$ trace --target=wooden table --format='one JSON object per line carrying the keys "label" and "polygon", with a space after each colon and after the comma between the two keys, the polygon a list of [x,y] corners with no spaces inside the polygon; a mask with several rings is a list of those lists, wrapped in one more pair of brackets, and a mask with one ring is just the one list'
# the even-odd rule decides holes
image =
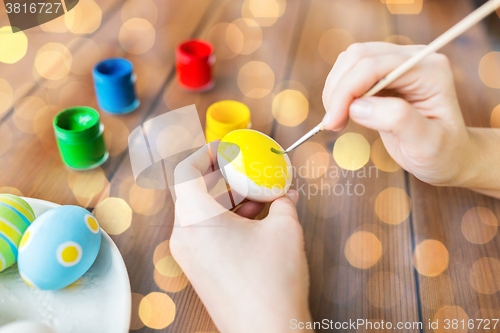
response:
{"label": "wooden table", "polygon": [[[224,0],[189,1],[133,0],[81,0],[74,12],[86,18],[68,31],[63,19],[26,31],[28,51],[16,64],[0,64],[0,192],[9,192],[65,204],[81,205],[103,216],[102,225],[112,236],[123,256],[129,273],[133,296],[132,329],[147,333],[157,328],[164,332],[217,332],[216,328],[193,289],[169,257],[167,242],[173,223],[173,204],[168,191],[142,189],[135,185],[126,148],[128,133],[145,121],[173,109],[195,103],[203,125],[207,107],[216,100],[233,99],[246,103],[251,108],[253,128],[269,134],[286,147],[321,120],[324,113],[321,96],[324,81],[337,55],[353,42],[386,41],[426,44],[474,9],[472,2],[465,0],[428,0],[416,0],[410,5],[385,4],[376,0],[288,0],[281,18],[256,18],[261,28],[239,18],[260,12],[259,2]],[[500,318],[500,247],[496,235],[500,201],[462,189],[433,187],[423,183],[394,165],[380,146],[379,134],[352,123],[341,133],[323,132],[292,155],[294,166],[308,165],[305,173],[293,182],[302,195],[297,208],[304,231],[311,278],[310,306],[315,320],[327,319],[340,322],[361,319],[373,322],[423,322],[423,329],[412,327],[404,332],[428,331],[428,320]],[[137,88],[141,103],[139,109],[128,115],[114,116],[101,112],[111,156],[106,164],[93,172],[77,173],[65,169],[58,155],[51,126],[52,117],[63,108],[75,105],[97,107],[92,88],[91,67],[100,58],[121,55],[133,61],[138,77]],[[479,61],[492,50],[485,27],[478,25],[441,51],[451,59],[461,106],[467,125],[489,127],[491,111],[500,103],[498,90],[485,86],[478,74]],[[215,44],[217,60],[215,89],[203,94],[185,93],[176,83],[174,67],[174,49],[179,42],[190,37],[206,38]],[[357,144],[345,137],[358,160],[368,157],[366,146],[371,146],[371,159],[356,172],[332,177],[319,176],[322,165],[342,172],[331,153],[336,140],[349,131],[363,135]],[[284,97],[293,98],[296,114],[290,117],[272,110],[273,98],[285,89],[294,90]],[[257,82],[241,74],[241,91],[237,83],[239,69],[251,61],[264,62],[265,68]],[[131,225],[113,220],[113,207],[118,201],[122,208],[116,215],[126,222],[128,207],[133,212]],[[285,0],[267,3],[266,15],[284,10]],[[359,194],[338,193],[342,187],[346,192],[349,183]],[[3,7],[0,11],[0,25],[8,25]],[[60,67],[69,54],[72,62],[71,68]],[[43,57],[43,50],[58,52],[58,56]],[[370,177],[361,177],[362,170],[374,172]],[[402,11],[415,12],[411,15],[396,14]],[[61,33],[47,33],[51,28]],[[314,194],[320,186],[324,192]],[[309,101],[306,106],[300,94]]]}

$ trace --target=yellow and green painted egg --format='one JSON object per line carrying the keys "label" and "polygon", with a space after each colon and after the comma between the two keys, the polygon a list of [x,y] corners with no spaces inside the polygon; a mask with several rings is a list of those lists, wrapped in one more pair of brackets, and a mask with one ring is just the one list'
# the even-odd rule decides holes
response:
{"label": "yellow and green painted egg", "polygon": [[18,257],[18,248],[23,234],[35,219],[35,213],[27,202],[19,197],[11,194],[0,194],[0,272],[6,269],[15,263]]}

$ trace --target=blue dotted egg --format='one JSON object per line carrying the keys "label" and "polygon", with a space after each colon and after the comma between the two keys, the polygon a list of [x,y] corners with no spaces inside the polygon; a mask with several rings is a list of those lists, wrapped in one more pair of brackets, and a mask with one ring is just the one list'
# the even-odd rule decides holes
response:
{"label": "blue dotted egg", "polygon": [[98,254],[101,242],[101,232],[96,218],[85,209],[75,206],[61,206],[50,210],[38,217],[27,229],[20,242],[18,260],[18,266],[21,277],[31,286],[44,290],[53,290],[63,288],[78,280],[93,264]]}

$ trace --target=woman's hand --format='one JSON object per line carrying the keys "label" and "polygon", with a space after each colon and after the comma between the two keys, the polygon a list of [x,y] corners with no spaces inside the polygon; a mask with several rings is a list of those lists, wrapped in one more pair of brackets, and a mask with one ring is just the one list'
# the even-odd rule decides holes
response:
{"label": "woman's hand", "polygon": [[444,55],[435,53],[430,55],[412,69],[393,82],[386,88],[393,97],[373,97],[359,98],[377,82],[421,49],[424,46],[400,46],[388,43],[374,42],[362,44],[354,44],[339,56],[326,81],[323,96],[324,105],[327,112],[323,120],[324,127],[334,130],[342,130],[347,124],[349,117],[358,124],[378,131],[387,150],[394,160],[406,170],[425,182],[435,185],[464,186],[474,186],[474,179],[477,175],[473,166],[477,150],[473,136],[465,125],[457,98],[449,62]]}
{"label": "woman's hand", "polygon": [[176,187],[175,225],[170,241],[171,252],[205,305],[220,332],[290,332],[290,321],[294,319],[300,322],[309,321],[308,299],[309,279],[301,225],[299,224],[295,205],[298,199],[298,193],[294,191],[272,203],[268,216],[262,220],[251,220],[263,209],[261,204],[249,202],[240,208],[236,213],[223,208],[208,192],[203,176],[211,172],[216,161],[210,162],[216,156],[217,142],[203,147],[178,165],[175,171]]}

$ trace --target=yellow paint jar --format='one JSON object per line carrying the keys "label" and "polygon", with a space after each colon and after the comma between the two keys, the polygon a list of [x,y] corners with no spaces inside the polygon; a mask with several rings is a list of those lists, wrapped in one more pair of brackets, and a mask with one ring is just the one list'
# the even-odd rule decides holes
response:
{"label": "yellow paint jar", "polygon": [[246,105],[240,102],[231,100],[223,100],[210,105],[207,111],[206,118],[206,140],[209,142],[219,139],[221,139],[228,133],[238,129],[243,129],[250,128],[251,125],[250,120],[250,110]]}

